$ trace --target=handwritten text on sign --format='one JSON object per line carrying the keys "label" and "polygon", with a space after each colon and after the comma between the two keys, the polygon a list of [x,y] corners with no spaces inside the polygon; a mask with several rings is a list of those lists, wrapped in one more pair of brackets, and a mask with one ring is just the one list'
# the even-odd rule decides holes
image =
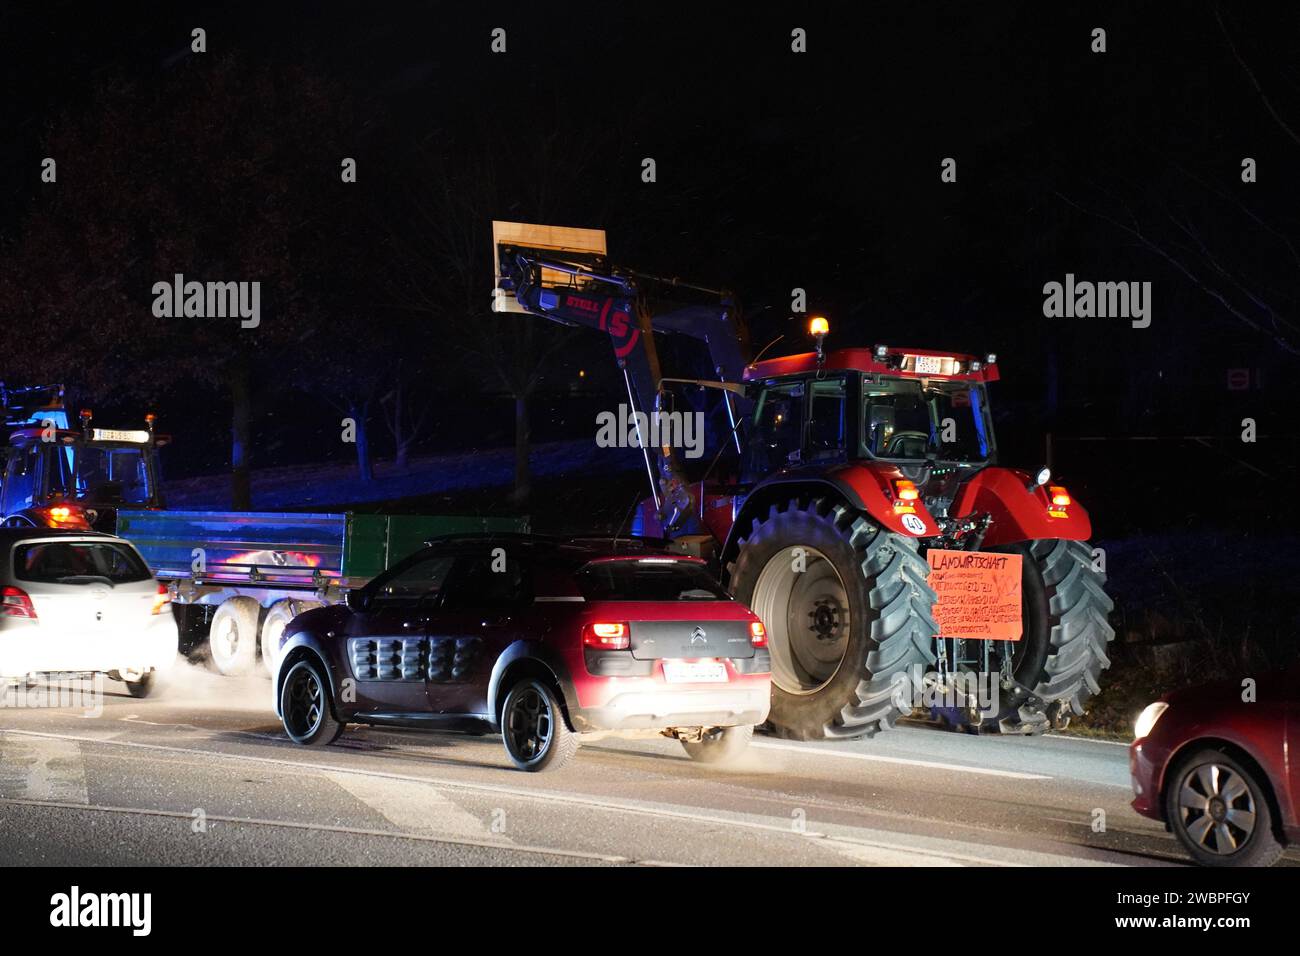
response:
{"label": "handwritten text on sign", "polygon": [[940,636],[995,640],[1019,640],[1022,636],[1021,591],[1022,557],[1018,554],[1009,554],[932,549],[927,553],[930,567],[929,582],[939,596],[933,609]]}

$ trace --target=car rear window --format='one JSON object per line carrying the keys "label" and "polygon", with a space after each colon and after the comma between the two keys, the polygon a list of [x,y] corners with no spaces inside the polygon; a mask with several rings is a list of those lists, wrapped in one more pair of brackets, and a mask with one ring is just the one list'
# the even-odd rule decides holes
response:
{"label": "car rear window", "polygon": [[585,599],[593,601],[677,601],[726,599],[727,595],[704,566],[691,562],[658,559],[632,559],[591,563],[580,569],[574,576]]}
{"label": "car rear window", "polygon": [[81,580],[106,579],[114,584],[144,581],[152,577],[152,573],[137,553],[127,546],[112,542],[37,542],[15,546],[13,554],[14,575],[20,580],[45,583],[77,583]]}

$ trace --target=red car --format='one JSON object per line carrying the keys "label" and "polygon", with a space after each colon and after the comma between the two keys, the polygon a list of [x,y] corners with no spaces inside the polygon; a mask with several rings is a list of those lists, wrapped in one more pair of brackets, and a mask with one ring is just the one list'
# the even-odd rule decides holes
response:
{"label": "red car", "polygon": [[1260,677],[1249,703],[1242,682],[1213,683],[1169,694],[1144,710],[1135,727],[1135,740],[1130,749],[1130,767],[1135,798],[1131,806],[1143,815],[1164,821],[1199,864],[1227,866],[1266,866],[1276,861],[1290,844],[1300,841],[1300,667],[1299,663],[1286,672]]}
{"label": "red car", "polygon": [[301,745],[332,743],[348,722],[501,733],[509,759],[521,770],[557,769],[573,754],[581,737],[594,734],[663,735],[680,739],[690,757],[710,763],[731,759],[746,747],[754,726],[766,719],[770,700],[770,659],[764,627],[756,616],[726,595],[702,561],[659,550],[639,540],[566,542],[534,536],[456,537],[432,543],[335,605],[306,612],[287,625],[280,643],[274,686],[277,712],[289,737]]}

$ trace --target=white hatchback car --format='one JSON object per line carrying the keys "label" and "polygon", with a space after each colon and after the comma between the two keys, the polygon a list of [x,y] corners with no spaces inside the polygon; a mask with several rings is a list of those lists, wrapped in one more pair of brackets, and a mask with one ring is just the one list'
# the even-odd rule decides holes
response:
{"label": "white hatchback car", "polygon": [[105,674],[111,679],[124,681],[131,695],[143,698],[155,688],[159,677],[173,666],[178,655],[178,631],[170,607],[168,588],[158,582],[137,549],[123,538],[92,532],[0,528],[0,678],[21,679],[40,674]]}

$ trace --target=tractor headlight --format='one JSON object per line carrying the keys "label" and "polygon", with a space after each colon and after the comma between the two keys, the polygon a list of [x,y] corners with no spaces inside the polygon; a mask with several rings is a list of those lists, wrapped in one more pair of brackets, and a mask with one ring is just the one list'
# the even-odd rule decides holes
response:
{"label": "tractor headlight", "polygon": [[1135,739],[1139,740],[1145,738],[1151,733],[1159,719],[1169,706],[1166,702],[1158,701],[1147,706],[1138,717],[1134,725],[1134,731]]}

